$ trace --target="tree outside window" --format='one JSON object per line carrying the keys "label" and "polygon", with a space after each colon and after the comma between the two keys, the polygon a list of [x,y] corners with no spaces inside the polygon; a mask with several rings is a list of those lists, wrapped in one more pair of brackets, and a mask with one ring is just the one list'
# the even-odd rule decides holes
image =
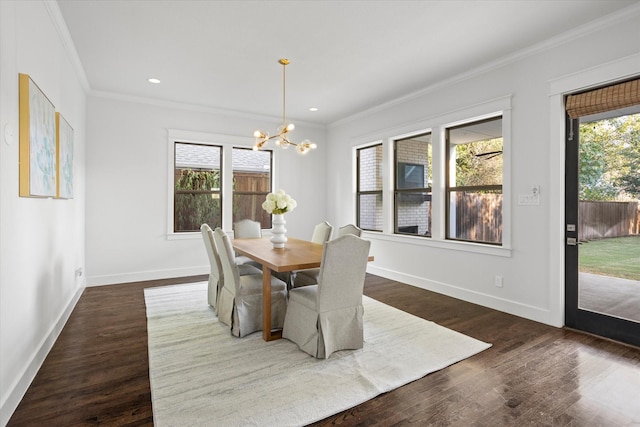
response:
{"label": "tree outside window", "polygon": [[616,201],[640,200],[640,113],[590,121],[580,122],[580,131],[579,200]]}

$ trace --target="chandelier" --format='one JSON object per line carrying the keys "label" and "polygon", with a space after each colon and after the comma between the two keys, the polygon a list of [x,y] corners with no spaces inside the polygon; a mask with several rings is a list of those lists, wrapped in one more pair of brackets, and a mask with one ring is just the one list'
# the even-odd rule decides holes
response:
{"label": "chandelier", "polygon": [[305,154],[309,151],[316,148],[316,144],[306,139],[299,143],[292,142],[288,138],[288,133],[294,130],[295,126],[293,123],[286,124],[286,66],[291,62],[287,59],[283,58],[278,61],[283,67],[283,115],[282,126],[278,127],[276,135],[270,136],[268,133],[261,130],[257,130],[253,133],[256,140],[253,150],[260,150],[270,140],[275,139],[275,144],[281,148],[286,149],[290,146],[294,146],[299,154]]}

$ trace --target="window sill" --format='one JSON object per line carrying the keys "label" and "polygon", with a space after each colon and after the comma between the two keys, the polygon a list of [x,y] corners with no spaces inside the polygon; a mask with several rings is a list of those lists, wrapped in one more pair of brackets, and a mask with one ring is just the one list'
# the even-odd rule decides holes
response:
{"label": "window sill", "polygon": [[187,240],[200,239],[202,238],[202,234],[198,231],[199,232],[194,231],[194,232],[171,233],[167,233],[167,240]]}
{"label": "window sill", "polygon": [[477,243],[466,242],[446,240],[438,240],[431,238],[416,236],[402,235],[363,231],[363,237],[372,240],[384,241],[400,243],[424,247],[430,247],[456,251],[461,251],[494,256],[507,257],[511,257],[512,249],[500,246],[496,246]]}

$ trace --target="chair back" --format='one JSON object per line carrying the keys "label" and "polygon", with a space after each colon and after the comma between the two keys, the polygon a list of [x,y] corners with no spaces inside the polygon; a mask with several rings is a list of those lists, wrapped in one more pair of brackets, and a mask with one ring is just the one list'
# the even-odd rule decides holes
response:
{"label": "chair back", "polygon": [[217,310],[219,296],[219,292],[222,288],[223,284],[222,268],[220,263],[220,259],[214,244],[213,237],[213,231],[207,223],[201,225],[201,232],[210,264],[210,270],[208,284],[208,294],[207,299],[210,306]]}
{"label": "chair back", "polygon": [[354,235],[358,237],[361,237],[362,230],[358,227],[352,224],[348,224],[338,229],[338,237],[345,235],[350,234]]}
{"label": "chair back", "polygon": [[370,246],[370,242],[354,235],[344,235],[324,244],[318,284],[317,306],[320,313],[328,309],[337,309],[351,307],[362,304],[362,297]]}
{"label": "chair back", "polygon": [[204,243],[207,254],[211,265],[211,269],[213,270],[215,261],[214,258],[214,253],[213,242],[210,238],[208,233],[212,230],[208,224],[202,224],[200,228]]}
{"label": "chair back", "polygon": [[234,238],[262,238],[261,227],[261,223],[259,222],[248,219],[244,219],[234,224]]}
{"label": "chair back", "polygon": [[325,221],[325,222],[319,224],[315,226],[312,236],[311,240],[313,243],[322,244],[330,240],[333,231],[333,227],[329,223]]}
{"label": "chair back", "polygon": [[234,295],[236,295],[239,287],[240,280],[238,268],[236,264],[231,243],[229,238],[225,232],[220,228],[216,228],[213,233],[214,244],[220,259],[224,281],[223,286],[227,289]]}
{"label": "chair back", "polygon": [[217,251],[214,245],[213,231],[208,224],[203,224],[201,227],[201,231],[208,256],[211,266],[211,274],[215,277],[216,281],[222,280],[222,268],[219,256]]}

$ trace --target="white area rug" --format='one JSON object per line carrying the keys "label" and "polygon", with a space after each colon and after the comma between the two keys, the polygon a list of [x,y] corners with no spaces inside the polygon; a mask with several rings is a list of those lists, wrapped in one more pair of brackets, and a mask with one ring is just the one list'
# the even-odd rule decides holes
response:
{"label": "white area rug", "polygon": [[232,337],[227,327],[219,322],[206,301],[206,282],[145,289],[148,324],[149,365],[155,426],[296,426],[312,423],[352,407],[487,349],[490,345],[394,308],[364,296],[364,320],[365,344],[362,350],[336,352],[327,360],[318,360],[299,350],[295,344],[285,339],[265,343],[260,332],[241,338]]}

